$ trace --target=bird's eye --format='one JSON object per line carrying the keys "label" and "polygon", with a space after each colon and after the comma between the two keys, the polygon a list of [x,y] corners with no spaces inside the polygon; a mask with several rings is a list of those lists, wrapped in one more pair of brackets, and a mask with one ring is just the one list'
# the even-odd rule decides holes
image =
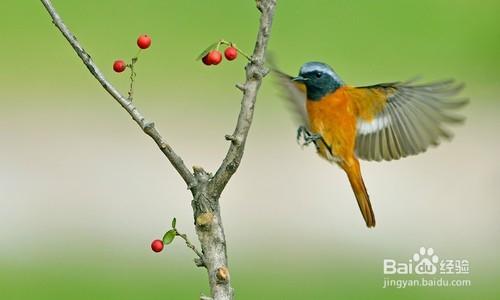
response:
{"label": "bird's eye", "polygon": [[316,72],[315,76],[317,77],[315,78],[319,78],[322,77],[323,73],[321,72]]}

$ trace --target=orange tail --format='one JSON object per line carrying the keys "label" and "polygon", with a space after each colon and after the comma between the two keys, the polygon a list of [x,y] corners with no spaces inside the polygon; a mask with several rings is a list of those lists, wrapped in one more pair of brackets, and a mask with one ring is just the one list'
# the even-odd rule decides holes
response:
{"label": "orange tail", "polygon": [[361,212],[366,223],[367,227],[374,227],[376,223],[374,214],[367,191],[362,178],[359,163],[356,159],[350,166],[344,166],[344,170],[345,170],[347,174]]}

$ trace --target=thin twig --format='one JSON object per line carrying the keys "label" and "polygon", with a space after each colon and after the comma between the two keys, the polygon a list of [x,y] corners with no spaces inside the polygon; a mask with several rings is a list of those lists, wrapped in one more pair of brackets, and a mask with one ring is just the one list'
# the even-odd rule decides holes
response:
{"label": "thin twig", "polygon": [[196,179],[186,166],[181,157],[177,155],[155,127],[154,123],[147,120],[139,111],[132,101],[123,96],[111,83],[106,80],[104,76],[89,55],[78,41],[73,33],[67,27],[53,6],[50,0],[41,0],[41,1],[50,15],[54,24],[60,31],[95,78],[112,97],[127,111],[135,122],[139,125],[141,129],[155,141],[158,146],[190,188],[196,187]]}
{"label": "thin twig", "polygon": [[191,249],[199,258],[204,264],[205,256],[198,250],[196,249],[195,245],[192,244],[187,237],[187,235],[185,234],[179,233],[176,228],[176,235],[182,238],[185,242],[187,247]]}

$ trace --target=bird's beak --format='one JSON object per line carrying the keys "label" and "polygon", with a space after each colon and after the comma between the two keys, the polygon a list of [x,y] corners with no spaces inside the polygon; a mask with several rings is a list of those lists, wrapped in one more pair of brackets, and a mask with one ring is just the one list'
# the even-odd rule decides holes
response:
{"label": "bird's beak", "polygon": [[303,83],[308,80],[310,79],[303,77],[299,75],[299,76],[292,78],[292,81],[300,82]]}

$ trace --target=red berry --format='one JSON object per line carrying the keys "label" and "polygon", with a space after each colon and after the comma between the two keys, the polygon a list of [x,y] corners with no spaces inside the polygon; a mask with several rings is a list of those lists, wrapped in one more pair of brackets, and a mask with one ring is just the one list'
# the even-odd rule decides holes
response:
{"label": "red berry", "polygon": [[214,65],[218,65],[222,60],[222,55],[220,51],[216,50],[213,50],[209,52],[207,56],[207,62]]}
{"label": "red berry", "polygon": [[119,73],[124,71],[126,68],[126,63],[122,60],[116,60],[113,64],[113,69],[114,71]]}
{"label": "red berry", "polygon": [[145,49],[149,48],[152,42],[152,39],[147,35],[140,35],[137,40],[137,44],[139,48],[144,49]]}
{"label": "red berry", "polygon": [[212,64],[209,60],[208,58],[208,54],[206,55],[202,58],[202,62],[206,65],[208,66]]}
{"label": "red berry", "polygon": [[151,248],[154,252],[158,252],[157,253],[162,251],[164,246],[163,242],[164,241],[156,239],[158,240],[154,240],[151,244]]}
{"label": "red berry", "polygon": [[238,52],[236,48],[232,47],[227,47],[224,53],[224,54],[227,60],[231,61],[237,58],[238,54]]}

